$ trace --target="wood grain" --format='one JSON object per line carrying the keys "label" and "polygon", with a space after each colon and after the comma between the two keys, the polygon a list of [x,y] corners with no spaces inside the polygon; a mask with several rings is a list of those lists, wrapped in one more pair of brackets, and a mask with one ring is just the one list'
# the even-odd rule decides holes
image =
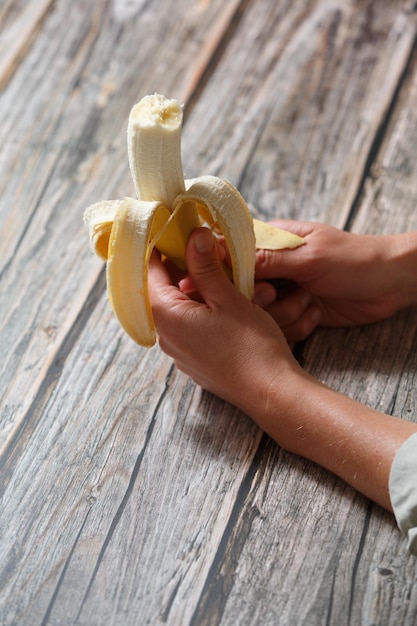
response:
{"label": "wood grain", "polygon": [[3,35],[0,39],[0,89],[3,89],[12,76],[21,60],[28,54],[31,45],[36,38],[38,30],[42,27],[42,23],[48,12],[52,9],[54,0],[33,0],[28,2],[20,7],[12,6],[19,3],[5,2],[0,9],[0,22],[3,27]]}
{"label": "wood grain", "polygon": [[[136,346],[119,328],[106,299],[103,265],[91,254],[82,220],[83,209],[93,201],[133,194],[125,145],[128,110],[142,95],[156,91],[183,100],[186,114],[183,142],[184,167],[188,177],[210,172],[234,181],[260,216],[321,220],[359,232],[382,233],[417,230],[415,139],[417,135],[416,3],[384,0],[233,1],[147,0],[8,2],[0,7],[1,40],[9,52],[1,60],[0,143],[0,492],[0,624],[7,626],[179,624],[265,625],[378,624],[413,626],[417,612],[416,560],[406,554],[404,542],[391,516],[320,467],[282,451],[241,412],[197,387],[156,347],[146,351]],[[304,366],[322,381],[368,405],[416,421],[417,311],[411,310],[368,328],[320,330],[296,351]]]}
{"label": "wood grain", "polygon": [[[368,3],[368,8],[358,11],[357,3],[327,2],[299,3],[273,3],[265,1],[256,3],[249,8],[204,95],[200,107],[196,106],[186,129],[186,171],[193,175],[201,154],[208,163],[208,172],[222,175],[239,185],[246,199],[266,217],[301,217],[324,221],[343,227],[352,207],[372,147],[391,103],[414,44],[416,22],[396,4],[386,2],[383,10],[373,10],[374,3]],[[229,73],[233,64],[240,68],[239,72]],[[268,33],[268,44],[264,44],[264,33]],[[207,99],[212,103],[209,109],[204,105]]]}
{"label": "wood grain", "polygon": [[[90,253],[81,214],[86,206],[99,198],[132,195],[133,191],[128,172],[125,136],[128,113],[132,102],[158,85],[161,91],[170,92],[177,71],[179,78],[175,89],[181,90],[182,73],[187,56],[192,54],[183,43],[189,40],[191,49],[198,45],[199,35],[192,39],[187,29],[196,28],[196,20],[201,20],[202,37],[218,12],[216,6],[187,11],[176,3],[174,10],[186,14],[181,32],[171,29],[171,39],[165,35],[166,50],[178,59],[178,70],[171,63],[170,72],[158,57],[164,25],[159,19],[160,9],[155,5],[137,12],[137,22],[130,21],[126,45],[118,48],[116,43],[123,27],[112,14],[104,15],[102,3],[72,3],[69,15],[62,3],[51,16],[36,45],[32,47],[35,62],[39,60],[40,74],[49,66],[47,89],[36,88],[40,76],[31,72],[24,85],[17,79],[11,83],[3,101],[4,130],[6,137],[2,160],[5,164],[1,176],[2,204],[0,210],[1,225],[7,236],[1,237],[0,248],[2,287],[0,306],[3,312],[1,322],[4,359],[1,368],[0,396],[2,400],[1,438],[2,446],[12,437],[36,395],[66,337],[71,331],[98,279],[102,267]],[[137,37],[143,37],[150,24],[155,24],[155,34],[142,49],[142,58],[149,57],[149,65],[135,62]],[[104,107],[104,93],[110,99]],[[111,99],[109,91],[120,95]],[[18,122],[19,132],[13,131]],[[22,385],[25,391],[22,403]],[[55,46],[60,45],[58,56]]]}

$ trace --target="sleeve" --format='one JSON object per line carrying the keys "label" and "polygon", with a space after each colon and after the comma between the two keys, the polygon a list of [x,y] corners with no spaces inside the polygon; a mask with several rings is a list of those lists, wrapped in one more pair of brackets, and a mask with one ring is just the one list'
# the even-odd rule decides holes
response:
{"label": "sleeve", "polygon": [[389,493],[395,517],[398,525],[403,534],[407,537],[407,548],[411,554],[417,555],[417,433],[413,433],[404,443],[397,452],[391,468],[389,480]]}

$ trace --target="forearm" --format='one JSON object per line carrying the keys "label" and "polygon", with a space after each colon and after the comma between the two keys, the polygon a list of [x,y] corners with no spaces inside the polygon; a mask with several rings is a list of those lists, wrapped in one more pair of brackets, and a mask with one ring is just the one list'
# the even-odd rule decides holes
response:
{"label": "forearm", "polygon": [[311,460],[333,472],[365,495],[389,510],[391,506],[388,489],[389,474],[395,454],[405,440],[413,433],[417,431],[417,425],[386,415],[364,406],[345,396],[322,385],[307,375],[293,377],[292,384],[278,385],[275,390],[270,389],[268,395],[268,403],[264,410],[253,416],[260,426],[273,438],[286,449]]}
{"label": "forearm", "polygon": [[[161,348],[173,357],[178,367],[192,377],[198,384],[242,409],[284,448],[322,465],[386,508],[391,508],[388,490],[389,475],[394,456],[404,441],[417,429],[417,425],[379,413],[325,387],[304,372],[292,355],[282,333],[272,317],[236,291],[222,270],[214,240],[207,229],[198,229],[190,238],[187,250],[187,263],[191,279],[199,298],[194,300],[175,286],[165,266],[156,258],[150,267],[151,300]],[[368,269],[374,273],[372,283],[389,277],[393,285],[412,285],[414,280],[415,238],[411,235],[394,241],[401,254],[392,254],[390,268],[398,263],[397,274],[388,275],[384,262],[390,258],[382,255],[387,246],[380,246],[374,237],[362,244],[362,236],[359,249],[366,253]],[[353,242],[356,256],[358,240],[349,238]],[[391,307],[395,298],[391,292]],[[344,242],[346,235],[340,235]]]}

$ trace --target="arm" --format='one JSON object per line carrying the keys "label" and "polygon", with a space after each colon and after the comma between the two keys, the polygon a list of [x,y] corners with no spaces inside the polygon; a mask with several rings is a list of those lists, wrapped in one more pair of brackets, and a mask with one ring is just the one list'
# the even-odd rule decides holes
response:
{"label": "arm", "polygon": [[[349,233],[322,224],[306,222],[283,221],[274,223],[279,226],[298,233],[306,239],[306,245],[292,251],[258,251],[256,274],[259,281],[257,287],[257,302],[271,314],[290,340],[304,339],[317,326],[344,326],[370,323],[392,316],[401,309],[417,304],[417,232],[385,236],[374,236]],[[297,287],[288,293],[278,292],[264,280],[278,277],[288,279]]]}
{"label": "arm", "polygon": [[239,407],[284,448],[314,461],[332,471],[360,491],[386,508],[391,509],[388,487],[390,469],[396,452],[409,436],[417,430],[417,425],[379,413],[327,388],[308,375],[295,360],[281,331],[271,316],[238,293],[221,270],[218,252],[211,233],[206,229],[198,229],[190,238],[187,253],[187,262],[194,289],[186,294],[173,284],[167,269],[155,257],[150,268],[151,301],[161,348],[175,359],[176,365],[203,387]]}

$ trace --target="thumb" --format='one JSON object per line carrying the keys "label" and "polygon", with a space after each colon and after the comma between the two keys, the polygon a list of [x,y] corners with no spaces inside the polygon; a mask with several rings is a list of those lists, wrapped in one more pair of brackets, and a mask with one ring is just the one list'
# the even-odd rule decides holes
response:
{"label": "thumb", "polygon": [[258,280],[276,279],[278,278],[299,281],[303,276],[308,258],[303,245],[295,249],[272,250],[260,249],[256,251],[256,262],[255,275]]}
{"label": "thumb", "polygon": [[234,291],[234,287],[226,275],[222,268],[217,245],[216,240],[209,228],[202,227],[195,230],[190,237],[187,246],[187,253],[186,257],[188,270],[195,288],[203,299],[208,304],[219,304],[224,301],[227,294]]}

